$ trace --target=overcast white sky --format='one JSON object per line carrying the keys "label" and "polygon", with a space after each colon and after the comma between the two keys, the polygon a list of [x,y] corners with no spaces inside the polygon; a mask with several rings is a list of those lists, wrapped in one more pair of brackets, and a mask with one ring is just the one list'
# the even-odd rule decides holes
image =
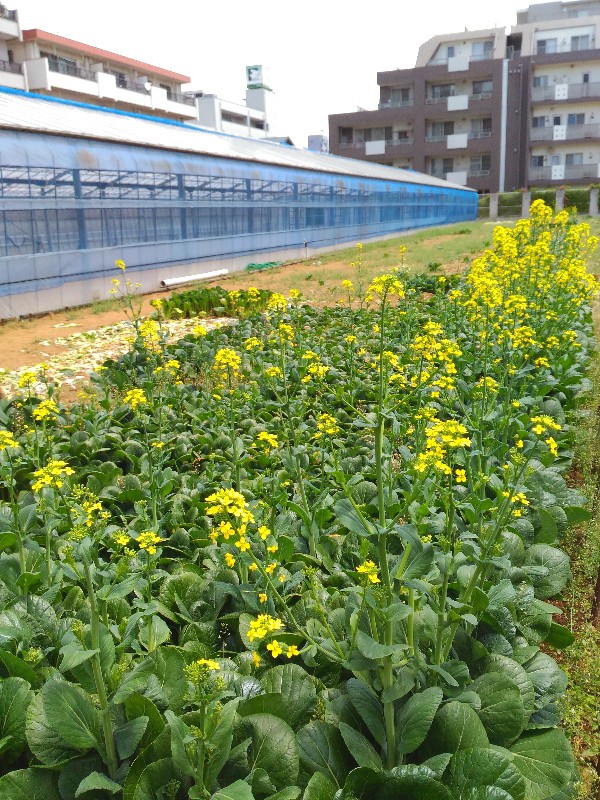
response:
{"label": "overcast white sky", "polygon": [[290,4],[279,0],[147,0],[4,0],[6,6],[18,8],[23,29],[36,27],[191,76],[192,82],[188,88],[200,89],[240,103],[245,97],[245,65],[262,64],[268,67],[277,108],[276,135],[289,134],[297,146],[306,147],[308,133],[328,133],[328,114],[375,108],[378,102],[377,71],[413,67],[419,44],[437,34],[516,24],[516,11],[530,4],[516,0],[420,0],[303,0]]}

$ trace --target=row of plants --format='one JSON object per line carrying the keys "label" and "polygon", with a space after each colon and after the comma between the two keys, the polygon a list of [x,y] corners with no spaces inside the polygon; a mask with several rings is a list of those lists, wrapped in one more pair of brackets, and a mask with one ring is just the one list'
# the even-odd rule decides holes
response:
{"label": "row of plants", "polygon": [[254,314],[265,310],[271,292],[254,288],[229,293],[220,286],[198,288],[182,292],[173,293],[168,299],[160,300],[161,313],[165,319],[190,318],[200,315],[207,315],[214,314],[242,316],[250,312]]}
{"label": "row of plants", "polygon": [[339,304],[318,310],[303,302],[299,292],[269,295],[266,312],[244,310],[237,324],[208,332],[200,322],[192,335],[166,346],[160,319],[136,320],[133,351],[99,371],[86,403],[63,408],[50,385],[43,400],[30,391],[37,375],[22,375],[20,396],[0,403],[0,472],[4,495],[0,513],[0,798],[167,800],[392,800],[564,800],[572,795],[577,776],[569,744],[559,724],[567,677],[548,652],[572,644],[572,632],[554,621],[558,598],[569,580],[569,559],[559,545],[569,526],[589,518],[584,499],[563,477],[572,460],[572,419],[592,348],[590,306],[594,286],[584,260],[596,243],[586,226],[535,202],[530,219],[494,232],[494,242],[450,292],[442,275],[429,296],[407,286],[393,270],[363,287],[358,244],[356,280],[343,282]]}

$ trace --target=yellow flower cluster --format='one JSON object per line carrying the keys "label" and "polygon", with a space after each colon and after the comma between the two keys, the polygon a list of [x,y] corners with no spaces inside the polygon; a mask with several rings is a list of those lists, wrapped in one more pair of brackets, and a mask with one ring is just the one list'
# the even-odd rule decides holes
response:
{"label": "yellow flower cluster", "polygon": [[279,445],[277,437],[273,434],[268,433],[263,431],[257,435],[257,441],[261,443],[266,453],[270,453],[271,449],[276,449]]}
{"label": "yellow flower cluster", "polygon": [[279,619],[266,614],[262,614],[257,617],[257,619],[250,622],[247,637],[252,643],[255,639],[261,639],[283,628],[283,622]]}
{"label": "yellow flower cluster", "polygon": [[401,299],[405,297],[405,291],[404,286],[397,276],[396,271],[378,276],[373,279],[367,290],[365,301],[370,303],[376,295],[381,298],[396,296]]}
{"label": "yellow flower cluster", "polygon": [[20,376],[18,382],[18,388],[28,388],[32,386],[36,382],[37,376],[35,372],[31,370],[25,370]]}
{"label": "yellow flower cluster", "polygon": [[156,545],[165,540],[151,531],[143,531],[137,538],[137,543],[140,550],[145,550],[150,555],[154,555],[157,549]]}
{"label": "yellow flower cluster", "polygon": [[553,419],[547,415],[540,415],[530,418],[533,425],[532,430],[534,434],[541,435],[549,431],[557,431],[561,430],[561,426]]}
{"label": "yellow flower cluster", "polygon": [[47,487],[60,489],[64,483],[63,478],[74,474],[74,470],[63,460],[59,460],[51,459],[46,466],[38,470],[34,471],[33,476],[37,480],[32,483],[32,491],[38,492]]}
{"label": "yellow flower cluster", "polygon": [[341,430],[334,417],[326,413],[322,413],[318,418],[316,423],[317,427],[317,431],[314,435],[313,438],[317,439],[322,437],[323,435],[334,436]]}
{"label": "yellow flower cluster", "polygon": [[192,331],[193,335],[199,337],[204,337],[206,336],[208,332],[206,327],[202,324],[199,324],[193,327]]}
{"label": "yellow flower cluster", "polygon": [[365,574],[370,582],[374,584],[380,583],[380,579],[378,576],[378,568],[376,564],[371,560],[367,560],[357,567],[356,570],[357,573]]}
{"label": "yellow flower cluster", "polygon": [[[267,645],[267,650],[269,650],[273,658],[276,658],[283,653],[283,649],[281,645],[277,640],[274,640]],[[287,646],[286,654],[289,659],[300,654],[295,644]]]}
{"label": "yellow flower cluster", "polygon": [[33,411],[32,414],[36,421],[43,421],[59,413],[58,405],[52,399],[43,399],[40,403]]}
{"label": "yellow flower cluster", "polygon": [[8,431],[4,430],[0,430],[0,451],[3,451],[8,448],[15,448],[20,446],[14,437],[13,434]]}
{"label": "yellow flower cluster", "polygon": [[257,349],[261,347],[261,342],[258,338],[254,337],[250,337],[244,341],[244,347],[246,351],[251,351]]}
{"label": "yellow flower cluster", "polygon": [[234,374],[240,371],[241,363],[241,359],[240,355],[230,348],[222,348],[215,354],[214,361],[214,368],[225,373],[229,371]]}
{"label": "yellow flower cluster", "polygon": [[426,445],[424,451],[418,454],[415,463],[416,472],[423,473],[430,467],[446,475],[450,475],[452,471],[446,460],[449,449],[454,449],[471,445],[471,441],[467,435],[467,428],[454,420],[444,421],[434,418],[425,430]]}
{"label": "yellow flower cluster", "polygon": [[132,389],[127,391],[123,399],[123,402],[130,405],[133,410],[136,410],[139,406],[147,403],[148,401],[144,390],[140,389]]}
{"label": "yellow flower cluster", "polygon": [[287,302],[286,298],[281,294],[276,292],[271,294],[267,303],[268,310],[277,311],[285,311],[287,307]]}

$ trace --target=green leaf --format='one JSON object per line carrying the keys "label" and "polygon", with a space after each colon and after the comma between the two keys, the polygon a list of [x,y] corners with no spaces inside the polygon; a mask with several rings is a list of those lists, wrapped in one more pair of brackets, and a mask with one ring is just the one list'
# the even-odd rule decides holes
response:
{"label": "green leaf", "polygon": [[292,786],[277,792],[265,798],[265,800],[297,800],[301,793],[301,788],[294,786]]}
{"label": "green leaf", "polygon": [[140,743],[142,749],[144,749],[154,741],[163,730],[165,726],[162,716],[154,704],[147,698],[139,694],[133,694],[126,699],[125,704],[125,710],[127,719],[131,721],[140,717],[145,717],[148,721],[144,734]]}
{"label": "green leaf", "polygon": [[105,775],[98,772],[91,772],[80,784],[75,794],[76,799],[85,793],[91,791],[107,791],[112,795],[116,794],[122,790],[121,785],[115,782]]}
{"label": "green leaf", "polygon": [[356,638],[356,642],[359,652],[367,658],[375,660],[383,658],[388,656],[399,650],[398,645],[393,644],[389,645],[385,645],[378,642],[364,632],[359,630]]}
{"label": "green leaf", "polygon": [[209,742],[211,752],[205,766],[205,782],[211,786],[216,780],[220,772],[230,755],[233,738],[234,721],[240,698],[235,698],[223,705],[217,724],[210,735]]}
{"label": "green leaf", "polygon": [[298,731],[297,738],[301,765],[309,774],[316,771],[323,774],[339,788],[343,785],[344,780],[351,767],[351,761],[340,732],[334,725],[316,719]]}
{"label": "green leaf", "polygon": [[583,522],[591,520],[593,517],[592,513],[586,508],[578,506],[567,506],[562,508],[566,515],[567,519],[569,525],[579,524]]}
{"label": "green leaf", "polygon": [[498,745],[507,746],[518,738],[524,729],[528,716],[525,712],[519,688],[515,682],[505,674],[492,672],[481,676],[474,681],[469,688],[478,694],[481,699],[481,707],[477,712],[486,730],[490,742]]}
{"label": "green leaf", "polygon": [[128,759],[132,756],[145,733],[150,719],[146,716],[139,716],[125,723],[114,732],[114,738],[120,760]]}
{"label": "green leaf", "polygon": [[41,573],[23,572],[16,581],[16,585],[25,593],[29,592],[31,588],[39,583],[41,579]]}
{"label": "green leaf", "polygon": [[539,733],[526,734],[509,748],[513,756],[513,762],[525,779],[527,800],[546,800],[566,789],[573,775],[574,761],[569,743],[562,731],[556,729]]}
{"label": "green leaf", "polygon": [[265,693],[244,700],[238,707],[238,714],[242,717],[244,717],[259,713],[271,714],[289,723],[289,716],[286,705],[281,694],[269,693]]}
{"label": "green leaf", "polygon": [[311,777],[304,791],[303,800],[334,800],[334,796],[336,792],[336,787],[322,772],[315,772]]}
{"label": "green leaf", "polygon": [[266,693],[279,693],[288,713],[287,721],[294,730],[308,720],[316,702],[317,692],[314,679],[298,664],[291,663],[275,666],[261,676],[261,683]]}
{"label": "green leaf", "polygon": [[72,760],[61,768],[58,778],[58,790],[62,800],[75,800],[76,792],[82,781],[93,772],[99,772],[105,769],[103,762],[98,754],[94,753]]}
{"label": "green leaf", "polygon": [[482,723],[476,713],[471,706],[454,701],[447,704],[438,709],[434,719],[426,741],[432,754],[449,752],[453,753],[459,750],[477,747],[486,747],[488,743],[488,738]]}
{"label": "green leaf", "polygon": [[249,784],[241,780],[239,780],[229,786],[219,790],[211,796],[211,800],[254,800],[254,796],[250,787]]}
{"label": "green leaf", "polygon": [[532,579],[536,597],[543,599],[553,597],[563,589],[570,577],[570,564],[569,557],[561,550],[546,544],[534,544],[527,550],[524,564],[528,566],[544,567],[548,574],[540,578]]}
{"label": "green leaf", "polygon": [[519,689],[524,710],[526,718],[533,712],[534,708],[535,694],[533,685],[524,668],[512,658],[497,654],[493,654],[489,656],[486,665],[486,673],[499,672],[512,679]]}
{"label": "green leaf", "polygon": [[61,800],[55,785],[55,773],[36,769],[23,769],[14,771],[0,778],[0,800]]}
{"label": "green leaf", "polygon": [[168,707],[176,713],[181,710],[185,694],[187,690],[187,682],[183,673],[184,661],[182,655],[173,647],[161,647],[151,653],[131,672],[126,675],[117,690],[113,699],[115,705],[124,702],[131,694],[138,693],[144,695],[161,707]]}
{"label": "green leaf", "polygon": [[138,788],[141,783],[142,776],[147,766],[164,760],[172,764],[171,753],[171,742],[170,729],[166,726],[156,739],[137,756],[128,771],[123,788],[123,800],[135,800],[138,795]]}
{"label": "green leaf", "polygon": [[251,736],[252,741],[248,754],[248,761],[251,769],[264,769],[277,790],[296,783],[299,771],[299,755],[294,733],[288,724],[279,718],[269,714],[255,714],[241,719],[240,726],[244,736]]}
{"label": "green leaf", "polygon": [[9,652],[0,649],[0,663],[3,667],[2,671],[9,677],[20,677],[29,683],[32,688],[38,688],[41,684],[41,679],[35,671],[33,667],[26,662]]}
{"label": "green leaf", "polygon": [[348,499],[340,499],[334,506],[334,510],[337,521],[344,527],[361,537],[370,536],[374,532],[363,521]]}
{"label": "green leaf", "polygon": [[102,752],[102,741],[100,719],[98,712],[91,700],[83,691],[68,683],[51,680],[45,684],[41,691],[44,710],[49,725],[59,732],[61,737],[69,746],[83,751],[92,748]]}
{"label": "green leaf", "polygon": [[451,761],[449,773],[449,785],[461,796],[469,790],[474,788],[487,786],[496,787],[505,791],[514,800],[525,800],[525,782],[519,771],[514,765],[508,755],[490,748],[473,748],[466,750],[461,750],[454,754]]}
{"label": "green leaf", "polygon": [[75,644],[70,643],[60,648],[60,653],[63,657],[60,666],[60,671],[64,673],[69,671],[88,660],[98,653],[98,649],[87,650]]}
{"label": "green leaf", "polygon": [[345,723],[339,722],[339,729],[346,745],[349,751],[359,766],[364,767],[370,767],[374,769],[382,769],[383,767],[380,756],[368,739],[359,732]]}
{"label": "green leaf", "polygon": [[347,779],[340,800],[349,800],[353,798],[364,800],[453,800],[449,791],[437,778],[434,772],[421,765],[406,765],[394,769],[389,772],[377,772],[364,768],[359,768],[352,771]]}
{"label": "green leaf", "polygon": [[179,777],[172,759],[170,758],[163,758],[146,766],[143,771],[138,782],[133,796],[133,800],[163,800],[165,793],[158,791],[165,787],[171,780],[177,780]]}
{"label": "green leaf", "polygon": [[550,626],[550,630],[546,637],[545,641],[552,646],[558,649],[564,649],[572,645],[575,640],[573,633],[567,628],[553,621]]}
{"label": "green leaf", "polygon": [[26,726],[26,711],[33,697],[33,693],[30,688],[28,683],[21,678],[13,677],[0,681],[0,738],[8,740],[1,749],[0,760],[4,765],[10,764],[18,758],[25,748],[27,742],[25,730]]}
{"label": "green leaf", "polygon": [[424,741],[430,729],[434,718],[443,698],[443,691],[438,687],[432,687],[411,696],[402,707],[396,719],[397,743],[396,750],[398,756],[414,752]]}
{"label": "green leaf", "polygon": [[567,685],[567,676],[552,657],[539,651],[524,667],[528,676],[532,683],[535,691],[535,708],[539,709],[554,700],[565,692]]}
{"label": "green leaf", "polygon": [[43,764],[49,766],[57,766],[65,763],[80,754],[80,749],[67,744],[54,726],[50,724],[46,715],[42,692],[38,692],[34,697],[27,708],[26,717],[26,736],[29,747],[38,760]]}
{"label": "green leaf", "polygon": [[359,715],[365,724],[367,729],[382,748],[386,743],[386,738],[383,714],[383,708],[376,694],[364,681],[353,678],[348,680],[346,685],[348,694],[353,705]]}

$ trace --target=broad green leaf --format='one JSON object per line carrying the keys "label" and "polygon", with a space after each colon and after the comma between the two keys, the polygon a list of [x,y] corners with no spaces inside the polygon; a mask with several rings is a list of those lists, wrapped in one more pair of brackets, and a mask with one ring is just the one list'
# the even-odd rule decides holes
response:
{"label": "broad green leaf", "polygon": [[565,649],[574,643],[575,637],[569,629],[553,621],[550,626],[550,630],[546,637],[545,641],[550,645],[558,649]]}
{"label": "broad green leaf", "polygon": [[178,772],[183,776],[190,777],[194,775],[195,771],[194,765],[191,762],[187,750],[186,745],[191,733],[187,725],[171,711],[167,710],[164,716],[169,724],[171,735],[171,750],[173,762]]}
{"label": "broad green leaf", "polygon": [[535,709],[541,708],[554,700],[565,692],[568,680],[566,674],[558,665],[552,657],[539,651],[533,658],[524,665],[525,670],[534,687],[535,693]]}
{"label": "broad green leaf", "polygon": [[104,774],[97,772],[93,772],[84,779],[80,784],[75,794],[76,799],[87,792],[94,791],[106,791],[113,795],[119,793],[122,789],[121,785],[112,780]]}
{"label": "broad green leaf", "polygon": [[81,754],[80,748],[70,746],[62,737],[59,732],[49,721],[46,715],[43,699],[41,691],[34,696],[26,711],[26,736],[29,747],[38,760],[43,764],[49,766],[57,766],[65,763]]}
{"label": "broad green leaf", "polygon": [[291,721],[287,711],[287,707],[281,694],[270,693],[266,693],[246,699],[238,706],[238,714],[243,717],[259,713],[271,714],[280,718],[287,722]]}
{"label": "broad green leaf", "polygon": [[96,649],[87,650],[80,646],[69,643],[60,649],[60,653],[62,656],[62,660],[60,664],[60,671],[63,673],[67,672],[90,659],[100,651]]}
{"label": "broad green leaf", "polygon": [[60,732],[60,736],[69,746],[82,750],[93,748],[102,751],[102,739],[99,713],[88,696],[81,690],[66,682],[48,681],[41,690],[43,704],[46,717],[50,726]]}
{"label": "broad green leaf", "polygon": [[162,760],[167,761],[172,765],[171,752],[171,739],[169,727],[165,727],[156,739],[138,755],[130,767],[126,777],[123,789],[123,800],[137,800],[138,787],[141,783],[143,773],[147,767]]}
{"label": "broad green leaf", "polygon": [[559,793],[567,787],[573,774],[574,762],[569,742],[561,730],[556,729],[539,733],[526,734],[514,744],[510,748],[515,766],[519,769],[526,782],[526,800],[545,800]]}
{"label": "broad green leaf", "polygon": [[508,657],[497,654],[491,654],[487,660],[486,665],[486,673],[499,672],[507,676],[513,680],[519,688],[525,714],[527,718],[533,712],[534,708],[535,694],[533,685],[524,668],[513,659]]}
{"label": "broad green leaf", "polygon": [[155,705],[147,698],[139,694],[134,694],[129,696],[125,702],[125,711],[128,720],[132,721],[142,716],[148,720],[146,728],[140,743],[141,749],[144,749],[161,733],[165,726],[164,720]]}
{"label": "broad green leaf", "polygon": [[462,800],[512,800],[511,795],[499,787],[482,786],[474,788],[471,788],[467,790],[466,794],[461,795]]}
{"label": "broad green leaf", "polygon": [[243,736],[251,736],[252,741],[248,754],[248,761],[251,769],[264,769],[277,790],[295,784],[298,776],[299,768],[299,755],[294,733],[288,724],[282,720],[270,714],[256,714],[242,718],[240,724]]}
{"label": "broad green leaf", "polygon": [[508,755],[490,748],[474,748],[458,751],[452,758],[448,775],[448,780],[450,787],[462,796],[470,789],[485,786],[496,787],[507,792],[513,800],[525,800],[525,782],[519,771],[514,765]]}
{"label": "broad green leaf", "polygon": [[341,800],[349,800],[353,798],[364,800],[453,800],[449,790],[438,780],[434,772],[421,765],[406,765],[394,769],[389,772],[378,772],[364,768],[358,768],[350,773],[342,791]]}
{"label": "broad green leaf", "polygon": [[8,774],[0,779],[0,800],[61,800],[56,787],[56,777],[54,773],[37,769],[22,769]]}
{"label": "broad green leaf", "polygon": [[536,597],[543,599],[553,597],[563,589],[570,577],[570,564],[569,557],[561,550],[546,544],[535,544],[527,550],[524,565],[544,567],[548,570],[548,574],[532,581],[534,586]]}
{"label": "broad green leaf", "polygon": [[396,732],[397,740],[396,751],[398,755],[410,754],[419,747],[424,741],[443,698],[443,691],[438,687],[432,687],[411,696],[402,707],[396,719]]}
{"label": "broad green leaf", "polygon": [[352,678],[347,681],[346,688],[352,704],[365,724],[368,730],[381,747],[384,747],[386,743],[386,737],[383,716],[383,708],[377,696],[371,688],[363,681],[358,679]]}
{"label": "broad green leaf", "polygon": [[528,716],[525,712],[519,688],[515,682],[505,674],[497,672],[490,672],[479,677],[471,684],[470,689],[477,693],[481,699],[481,707],[477,712],[484,726],[491,743],[503,746],[507,746],[517,739],[524,729]]}
{"label": "broad green leaf", "polygon": [[162,789],[173,780],[180,779],[175,767],[172,758],[164,758],[152,763],[145,767],[138,782],[133,796],[133,800],[161,800],[165,797],[165,793],[160,791]]}
{"label": "broad green leaf", "polygon": [[441,779],[445,772],[449,764],[453,754],[447,753],[443,753],[432,757],[423,762],[420,766],[424,766],[430,769],[435,773],[437,777]]}
{"label": "broad green leaf", "polygon": [[84,779],[94,772],[102,772],[106,767],[98,754],[93,753],[73,760],[61,768],[58,778],[58,790],[62,800],[75,800],[77,790]]}
{"label": "broad green leaf", "polygon": [[0,755],[0,762],[5,765],[10,764],[18,758],[25,748],[27,742],[26,737],[26,711],[33,697],[33,693],[30,688],[28,683],[20,678],[15,677],[5,679],[0,681],[0,739],[8,738],[7,742],[2,748]]}
{"label": "broad green leaf", "polygon": [[345,723],[339,722],[339,729],[341,733],[348,750],[360,767],[369,767],[375,769],[382,769],[383,766],[379,755],[371,743],[361,733]]}
{"label": "broad green leaf", "polygon": [[471,706],[454,701],[447,704],[438,709],[426,740],[428,747],[432,754],[454,752],[475,747],[486,747],[489,743],[488,738],[482,723],[476,713]]}
{"label": "broad green leaf", "polygon": [[235,698],[224,704],[215,727],[210,735],[209,742],[211,752],[205,765],[205,780],[208,785],[212,785],[216,780],[220,772],[230,755],[233,737],[234,722],[239,699]]}
{"label": "broad green leaf", "polygon": [[117,690],[113,699],[115,705],[124,702],[131,694],[138,693],[150,698],[159,708],[168,707],[176,713],[181,710],[185,694],[187,690],[187,683],[183,671],[184,663],[182,655],[173,647],[161,647],[151,653],[131,672],[126,675]]}
{"label": "broad green leaf", "polygon": [[592,514],[587,508],[576,506],[567,506],[562,508],[566,514],[567,520],[569,525],[573,525],[588,521],[593,518]]}
{"label": "broad green leaf", "polygon": [[7,651],[0,650],[0,669],[3,673],[3,677],[20,677],[29,683],[32,688],[37,689],[41,684],[41,680],[32,666],[18,657]]}
{"label": "broad green leaf", "polygon": [[229,786],[219,790],[211,796],[211,800],[254,800],[254,796],[250,787],[249,784],[241,780],[239,780]]}
{"label": "broad green leaf", "polygon": [[365,524],[351,503],[348,499],[341,499],[335,504],[334,509],[336,518],[341,525],[361,537],[372,535],[373,531]]}
{"label": "broad green leaf", "polygon": [[145,733],[150,719],[146,716],[139,716],[125,723],[114,731],[114,739],[120,759],[124,760],[132,756]]}
{"label": "broad green leaf", "polygon": [[291,786],[281,790],[265,798],[265,800],[297,800],[300,796],[302,792],[300,788],[295,786]]}
{"label": "broad green leaf", "polygon": [[297,739],[301,765],[309,774],[316,771],[322,773],[339,788],[343,785],[344,780],[351,767],[351,760],[339,730],[331,724],[316,720],[301,728],[297,735]]}
{"label": "broad green leaf", "polygon": [[334,800],[334,796],[336,792],[336,787],[322,772],[315,772],[311,777],[304,791],[302,800]]}
{"label": "broad green leaf", "polygon": [[383,658],[392,654],[400,648],[395,644],[387,645],[379,643],[367,634],[359,630],[356,638],[356,642],[359,652],[367,658],[375,660]]}

